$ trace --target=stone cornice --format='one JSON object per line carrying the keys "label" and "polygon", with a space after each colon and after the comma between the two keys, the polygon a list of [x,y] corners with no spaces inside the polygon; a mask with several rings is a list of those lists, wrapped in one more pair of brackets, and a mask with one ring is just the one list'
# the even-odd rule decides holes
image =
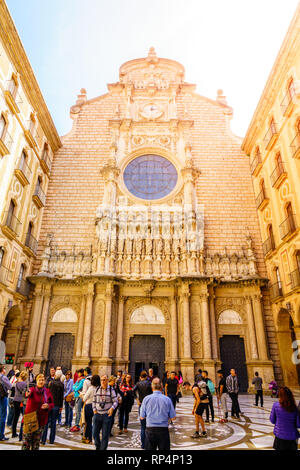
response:
{"label": "stone cornice", "polygon": [[271,71],[264,89],[253,116],[242,144],[242,149],[249,155],[252,147],[256,141],[258,135],[261,131],[261,125],[267,118],[268,114],[274,105],[274,101],[278,95],[284,81],[288,78],[287,74],[291,66],[291,62],[295,57],[299,50],[299,46],[300,38],[299,34],[300,22],[300,4],[299,4],[293,18],[287,33],[283,42]]}
{"label": "stone cornice", "polygon": [[62,146],[60,138],[58,134],[51,116],[42,94],[27,56],[7,7],[4,0],[0,0],[0,37],[12,63],[17,73],[19,73],[23,88],[29,101],[33,108],[37,113],[38,120],[44,132],[49,144],[54,152],[58,150]]}

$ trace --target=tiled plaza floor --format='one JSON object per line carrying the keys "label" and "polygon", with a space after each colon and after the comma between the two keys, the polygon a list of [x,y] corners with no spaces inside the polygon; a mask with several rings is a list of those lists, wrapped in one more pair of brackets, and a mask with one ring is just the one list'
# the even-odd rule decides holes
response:
{"label": "tiled plaza floor", "polygon": [[[239,400],[242,414],[240,422],[229,419],[229,423],[223,424],[219,423],[216,398],[214,401],[216,417],[215,422],[207,425],[208,438],[194,440],[190,437],[194,431],[194,418],[191,412],[193,405],[193,396],[184,396],[177,407],[177,418],[174,426],[170,426],[171,450],[207,450],[211,449],[218,450],[231,450],[236,449],[240,450],[267,449],[271,450],[274,441],[273,426],[269,420],[270,411],[275,400],[270,397],[264,397],[264,408],[253,406],[254,400],[254,395],[240,395]],[[108,450],[129,450],[140,449],[140,427],[137,412],[137,406],[135,405],[130,415],[128,434],[118,435],[118,429],[116,423],[113,430],[114,436],[110,440]],[[56,444],[41,446],[41,449],[72,450],[93,450],[94,446],[81,443],[81,433],[71,433],[63,427],[57,426]],[[10,438],[8,442],[0,442],[0,450],[16,450],[22,448],[17,438],[12,439],[10,429],[6,428],[6,436]],[[230,410],[231,402],[228,398],[228,405]]]}

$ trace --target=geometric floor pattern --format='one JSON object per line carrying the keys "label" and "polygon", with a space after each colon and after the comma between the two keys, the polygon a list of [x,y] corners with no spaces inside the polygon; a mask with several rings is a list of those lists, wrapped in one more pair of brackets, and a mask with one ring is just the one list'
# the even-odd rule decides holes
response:
{"label": "geometric floor pattern", "polygon": [[[254,395],[239,395],[239,401],[242,414],[239,422],[230,418],[230,411],[228,424],[219,424],[217,402],[214,397],[215,423],[206,424],[208,437],[194,440],[190,437],[194,431],[194,418],[192,414],[193,400],[192,396],[185,396],[181,398],[176,410],[177,416],[174,426],[170,426],[171,450],[235,450],[272,450],[274,438],[272,425],[269,420],[270,412],[275,399],[265,396],[263,408],[253,406]],[[113,430],[114,437],[110,438],[108,450],[129,450],[140,449],[140,427],[137,412],[137,406],[135,405],[130,415],[128,430],[128,434],[118,435],[117,418]],[[47,444],[39,449],[72,450],[94,450],[94,445],[82,444],[80,433],[71,433],[65,428],[58,425],[55,443],[51,445]],[[8,442],[0,442],[0,450],[15,450],[20,449],[21,445],[17,438],[12,439],[10,429],[6,427],[6,436],[10,438]],[[227,403],[229,411],[231,407],[231,401],[228,397]]]}

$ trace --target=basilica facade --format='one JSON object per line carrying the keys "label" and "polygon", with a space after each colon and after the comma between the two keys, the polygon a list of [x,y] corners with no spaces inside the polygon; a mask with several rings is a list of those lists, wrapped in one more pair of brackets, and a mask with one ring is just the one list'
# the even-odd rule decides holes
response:
{"label": "basilica facade", "polygon": [[62,145],[54,154],[39,238],[39,245],[31,276],[32,294],[27,302],[28,324],[18,359],[22,363],[33,359],[37,370],[57,364],[75,369],[89,364],[95,373],[110,373],[125,368],[136,378],[142,369],[152,367],[159,374],[172,369],[181,370],[185,379],[192,381],[196,369],[206,369],[213,378],[221,365],[227,372],[232,367],[237,368],[243,391],[250,388],[254,371],[258,370],[266,386],[274,377],[281,379],[281,369],[270,304],[267,278],[248,158],[241,149],[242,140],[231,133],[230,124],[233,112],[220,89],[214,101],[196,93],[195,85],[185,82],[185,68],[176,61],[159,58],[152,47],[146,57],[127,62],[120,67],[118,82],[109,84],[107,94],[89,99],[84,88],[70,111],[72,130],[61,139]]}

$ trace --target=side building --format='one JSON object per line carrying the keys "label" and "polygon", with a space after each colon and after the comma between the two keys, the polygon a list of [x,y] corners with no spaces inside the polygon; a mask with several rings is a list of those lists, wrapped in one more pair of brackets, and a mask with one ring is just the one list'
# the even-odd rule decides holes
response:
{"label": "side building", "polygon": [[295,14],[266,84],[241,148],[249,155],[263,246],[264,257],[270,282],[270,293],[272,310],[285,385],[296,386],[300,385],[300,373],[298,351],[300,340],[300,34],[300,5]]}
{"label": "side building", "polygon": [[38,241],[50,174],[53,155],[62,145],[19,37],[4,0],[0,0],[0,338],[6,343],[6,354],[14,362],[18,356],[18,352],[23,346],[29,325],[31,286],[27,278],[32,272],[32,267],[36,257]]}

